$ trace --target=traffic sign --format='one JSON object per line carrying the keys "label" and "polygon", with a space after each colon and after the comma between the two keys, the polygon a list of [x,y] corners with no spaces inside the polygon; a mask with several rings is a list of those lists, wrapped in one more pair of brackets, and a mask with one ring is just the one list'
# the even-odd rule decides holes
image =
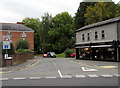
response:
{"label": "traffic sign", "polygon": [[10,37],[6,35],[3,36],[3,41],[10,41]]}
{"label": "traffic sign", "polygon": [[3,49],[11,49],[10,44],[10,42],[8,41],[3,41]]}

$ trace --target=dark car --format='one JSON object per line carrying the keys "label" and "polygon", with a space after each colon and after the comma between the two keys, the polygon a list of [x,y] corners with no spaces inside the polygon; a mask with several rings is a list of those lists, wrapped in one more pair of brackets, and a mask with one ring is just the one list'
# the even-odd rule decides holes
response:
{"label": "dark car", "polygon": [[50,57],[55,58],[56,56],[55,52],[47,52],[48,57]]}

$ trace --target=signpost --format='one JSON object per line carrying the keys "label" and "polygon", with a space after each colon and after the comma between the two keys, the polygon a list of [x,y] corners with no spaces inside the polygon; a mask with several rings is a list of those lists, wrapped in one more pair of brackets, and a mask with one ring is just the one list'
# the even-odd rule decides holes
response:
{"label": "signpost", "polygon": [[12,59],[12,57],[8,57],[7,50],[10,49],[11,49],[10,41],[10,37],[8,35],[4,35],[3,38],[3,49],[5,49],[6,50],[5,59]]}

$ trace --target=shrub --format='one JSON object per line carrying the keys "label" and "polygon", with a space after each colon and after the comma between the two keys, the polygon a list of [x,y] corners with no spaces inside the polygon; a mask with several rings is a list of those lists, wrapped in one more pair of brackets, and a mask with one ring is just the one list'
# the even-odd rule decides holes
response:
{"label": "shrub", "polygon": [[66,57],[70,57],[70,54],[74,53],[76,51],[73,49],[67,49],[63,52],[66,54]]}
{"label": "shrub", "polygon": [[16,50],[19,49],[28,49],[29,48],[29,44],[27,40],[24,40],[22,39],[18,41],[16,45]]}
{"label": "shrub", "polygon": [[34,51],[27,49],[17,49],[16,53],[26,53],[24,52],[29,53],[33,52]]}

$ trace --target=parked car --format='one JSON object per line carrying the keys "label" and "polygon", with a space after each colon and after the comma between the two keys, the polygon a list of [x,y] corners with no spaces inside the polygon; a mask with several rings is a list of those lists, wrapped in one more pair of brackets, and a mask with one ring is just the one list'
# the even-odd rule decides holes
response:
{"label": "parked car", "polygon": [[50,57],[55,58],[56,56],[55,52],[47,52],[48,57]]}
{"label": "parked car", "polygon": [[[76,53],[72,53],[74,54],[70,54],[70,57],[75,57],[76,55]],[[83,55],[81,54],[80,53],[79,58],[83,58]]]}
{"label": "parked car", "polygon": [[48,57],[48,54],[43,54],[43,57]]}
{"label": "parked car", "polygon": [[74,54],[70,54],[70,57],[75,57],[76,55],[76,53],[72,53]]}

